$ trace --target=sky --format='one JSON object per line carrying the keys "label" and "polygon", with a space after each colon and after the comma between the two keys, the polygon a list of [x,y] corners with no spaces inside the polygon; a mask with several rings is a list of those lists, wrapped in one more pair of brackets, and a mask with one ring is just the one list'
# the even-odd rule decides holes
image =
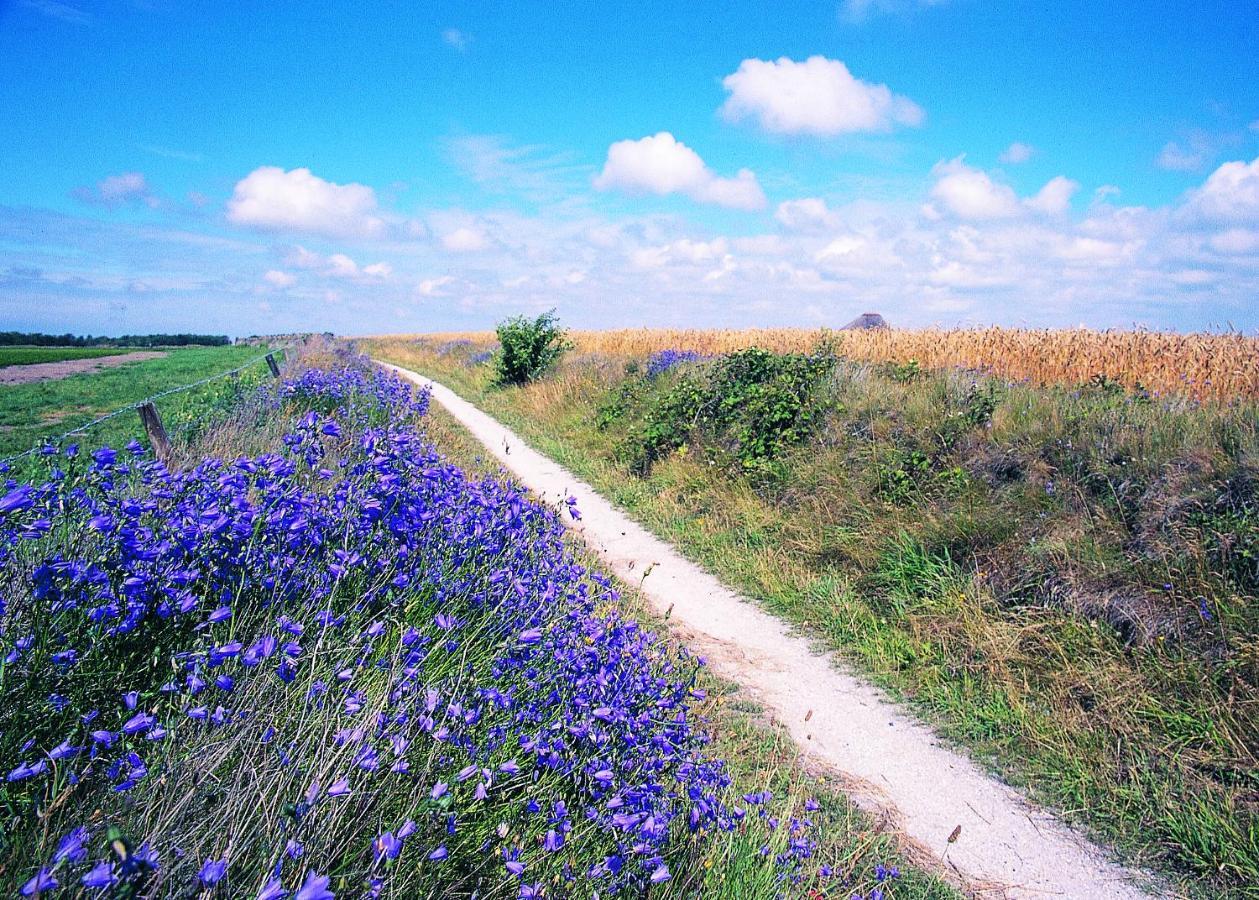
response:
{"label": "sky", "polygon": [[0,0],[0,329],[106,334],[188,331],[241,335],[326,330],[349,334],[483,329],[510,315],[555,310],[572,327],[838,326],[870,310],[899,325],[1259,330],[1259,10],[1250,2],[1050,3],[1021,0],[855,0],[751,2],[512,2],[250,3],[159,0]]}

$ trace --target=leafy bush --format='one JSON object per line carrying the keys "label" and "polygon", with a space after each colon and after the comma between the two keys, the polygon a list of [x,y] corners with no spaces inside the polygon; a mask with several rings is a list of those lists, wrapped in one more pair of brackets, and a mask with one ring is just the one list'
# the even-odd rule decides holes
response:
{"label": "leafy bush", "polygon": [[565,339],[563,329],[558,325],[558,320],[553,310],[531,319],[523,316],[511,317],[496,327],[500,348],[495,358],[497,383],[504,385],[522,385],[534,380],[546,372],[571,346]]}
{"label": "leafy bush", "polygon": [[630,429],[620,451],[636,473],[646,473],[655,462],[688,443],[701,441],[713,451],[731,457],[740,472],[774,474],[776,461],[787,448],[800,444],[813,432],[822,412],[818,396],[826,375],[833,370],[836,360],[827,349],[810,354],[776,354],[757,347],[726,355],[696,370],[677,374],[672,381],[655,388],[645,382],[658,379],[672,368],[627,381],[615,396],[601,408],[599,421],[605,427],[628,413],[633,406],[641,407],[641,420]]}

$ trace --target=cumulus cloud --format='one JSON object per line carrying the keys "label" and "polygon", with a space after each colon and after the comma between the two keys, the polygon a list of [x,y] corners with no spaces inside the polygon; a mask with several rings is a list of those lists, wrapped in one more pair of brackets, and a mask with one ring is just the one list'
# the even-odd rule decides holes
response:
{"label": "cumulus cloud", "polygon": [[1212,173],[1201,187],[1191,192],[1186,207],[1190,213],[1206,221],[1259,225],[1259,157],[1248,163],[1241,161],[1233,161],[1224,163]]}
{"label": "cumulus cloud", "polygon": [[1057,176],[1045,184],[1037,194],[1025,201],[1027,206],[1035,211],[1050,215],[1060,215],[1068,210],[1071,199],[1081,186],[1075,181],[1062,176]]}
{"label": "cumulus cloud", "polygon": [[343,253],[334,253],[326,257],[299,245],[295,245],[285,254],[284,261],[287,266],[313,271],[327,278],[352,279],[386,279],[392,274],[392,267],[383,261],[361,267],[349,256]]}
{"label": "cumulus cloud", "polygon": [[281,270],[273,270],[266,271],[262,279],[273,287],[281,289],[289,287],[295,284],[297,280],[295,276]]}
{"label": "cumulus cloud", "polygon": [[237,183],[227,207],[227,219],[233,223],[266,230],[305,232],[335,236],[375,236],[384,230],[384,222],[377,214],[377,197],[371,187],[355,183],[340,185],[315,176],[307,167],[289,171],[273,166],[262,166]]}
{"label": "cumulus cloud", "polygon": [[725,77],[722,83],[730,95],[719,111],[731,122],[754,117],[765,130],[775,133],[827,136],[858,132],[886,132],[898,125],[917,126],[924,120],[923,110],[910,99],[893,93],[886,85],[869,83],[854,77],[843,62],[815,54],[801,63],[784,56],[776,61],[745,59],[737,71]]}
{"label": "cumulus cloud", "polygon": [[836,225],[836,217],[828,207],[824,200],[817,198],[803,198],[780,203],[775,212],[775,220],[789,231],[808,231],[822,229]]}
{"label": "cumulus cloud", "polygon": [[[1046,215],[1061,215],[1069,209],[1071,199],[1080,187],[1079,183],[1060,175],[1052,179],[1032,196],[1021,201],[1013,188],[994,179],[989,173],[966,164],[963,156],[938,163],[931,171],[937,179],[929,195],[947,213],[960,219],[975,221],[1012,219],[1031,211]],[[924,209],[928,218],[938,217],[939,211],[933,204]]]}
{"label": "cumulus cloud", "polygon": [[141,205],[151,208],[157,208],[160,204],[160,200],[150,188],[144,175],[138,172],[128,172],[106,177],[91,188],[82,187],[75,190],[72,195],[84,202],[113,208],[125,205]]}
{"label": "cumulus cloud", "polygon": [[455,282],[457,280],[452,276],[447,275],[439,277],[424,279],[417,283],[415,290],[416,295],[429,297],[440,296],[444,296],[444,289]]}
{"label": "cumulus cloud", "polygon": [[960,218],[978,220],[1011,218],[1020,214],[1021,208],[1016,192],[1008,185],[997,183],[984,171],[967,165],[962,155],[949,161],[938,163],[931,172],[938,178],[930,193],[931,198],[939,202],[950,212]]}
{"label": "cumulus cloud", "polygon": [[732,178],[720,177],[710,170],[699,155],[667,131],[636,140],[624,140],[611,144],[602,172],[593,180],[597,189],[664,195],[681,193],[699,202],[736,209],[753,210],[764,208],[767,200],[754,174],[749,169],[742,169]]}
{"label": "cumulus cloud", "polygon": [[446,249],[457,252],[475,252],[484,250],[489,247],[489,240],[483,231],[477,228],[469,226],[460,226],[442,235],[441,242]]}
{"label": "cumulus cloud", "polygon": [[1016,141],[1011,144],[999,157],[999,161],[1004,164],[1016,165],[1024,163],[1031,159],[1035,152],[1035,148],[1028,144]]}

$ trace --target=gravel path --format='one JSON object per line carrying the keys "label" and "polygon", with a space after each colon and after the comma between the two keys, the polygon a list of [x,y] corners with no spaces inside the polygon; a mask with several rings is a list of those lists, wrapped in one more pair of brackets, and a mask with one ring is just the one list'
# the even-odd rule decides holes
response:
{"label": "gravel path", "polygon": [[13,385],[48,380],[56,380],[80,373],[94,371],[99,368],[111,367],[139,361],[161,357],[167,354],[163,351],[136,351],[131,353],[91,358],[6,366],[0,367],[0,385]]}
{"label": "gravel path", "polygon": [[912,843],[953,870],[971,895],[986,898],[1048,898],[1125,900],[1163,896],[1133,886],[1137,876],[1148,885],[1148,876],[1126,870],[1069,827],[940,742],[930,730],[778,620],[726,586],[640,526],[558,464],[530,449],[512,432],[445,387],[409,370],[386,366],[417,384],[432,385],[432,395],[530,489],[551,502],[575,495],[583,519],[573,527],[621,580],[638,585],[659,614],[671,610],[670,623],[693,650],[705,656],[714,672],[740,684],[787,728],[807,758],[843,776],[854,801],[889,818]]}

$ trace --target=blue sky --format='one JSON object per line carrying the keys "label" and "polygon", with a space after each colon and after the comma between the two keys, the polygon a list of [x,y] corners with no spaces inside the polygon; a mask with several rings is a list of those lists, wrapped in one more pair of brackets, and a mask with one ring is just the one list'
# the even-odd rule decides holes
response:
{"label": "blue sky", "polygon": [[0,0],[0,328],[90,332],[205,330],[236,334],[325,329],[355,333],[485,327],[508,314],[554,308],[578,326],[838,324],[875,309],[897,324],[1136,325],[1159,328],[1259,327],[1259,17],[1243,3],[1049,4],[1007,0],[847,0],[765,3],[514,3],[246,4],[144,0]]}

